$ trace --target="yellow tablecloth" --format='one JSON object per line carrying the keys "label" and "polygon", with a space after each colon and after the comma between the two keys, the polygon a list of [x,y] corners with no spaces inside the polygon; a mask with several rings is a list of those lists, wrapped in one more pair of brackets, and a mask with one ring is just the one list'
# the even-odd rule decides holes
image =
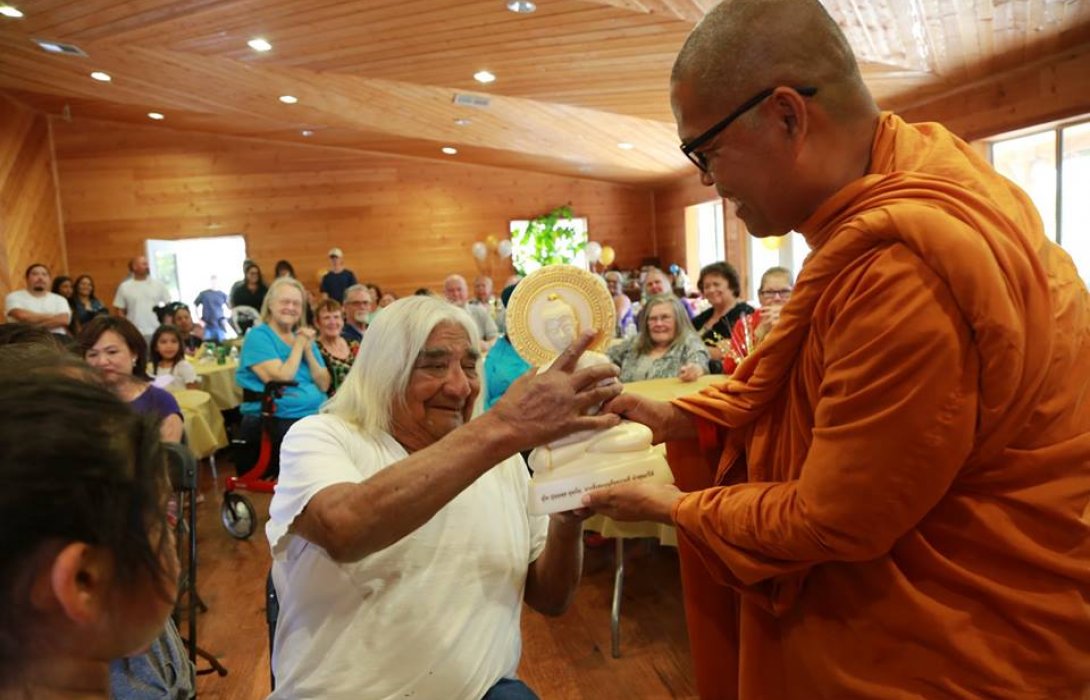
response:
{"label": "yellow tablecloth", "polygon": [[723,375],[705,375],[692,382],[684,382],[676,378],[670,378],[654,379],[628,383],[624,384],[624,391],[660,401],[667,401],[697,392],[704,388],[728,379]]}
{"label": "yellow tablecloth", "polygon": [[217,410],[222,411],[237,407],[242,402],[242,389],[236,384],[235,376],[238,365],[236,361],[228,359],[226,364],[221,365],[214,362],[202,362],[195,358],[193,364],[197,374],[201,379],[201,389],[211,395],[212,400]]}
{"label": "yellow tablecloth", "polygon": [[190,450],[199,458],[207,458],[214,454],[216,450],[228,446],[228,441],[222,416],[209,393],[195,390],[182,390],[173,393],[183,413],[186,438]]}

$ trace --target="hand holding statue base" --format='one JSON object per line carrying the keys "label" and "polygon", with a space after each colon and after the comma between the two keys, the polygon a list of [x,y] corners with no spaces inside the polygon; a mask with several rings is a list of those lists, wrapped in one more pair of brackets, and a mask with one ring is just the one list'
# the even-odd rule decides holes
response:
{"label": "hand holding statue base", "polygon": [[[620,425],[608,429],[576,433],[537,448],[530,455],[529,462],[533,475],[530,486],[530,513],[547,514],[580,508],[584,494],[596,489],[642,481],[673,483],[674,479],[662,452],[652,447],[652,433],[645,425],[623,420]],[[608,333],[613,327],[614,302],[603,282],[589,272],[570,266],[551,266],[535,272],[519,283],[509,303],[508,314],[509,335],[517,351],[528,361],[539,366],[549,364],[580,335],[580,328],[597,328],[600,337],[591,348],[599,348],[608,342]],[[578,361],[578,369],[610,361],[605,355],[588,349]]]}

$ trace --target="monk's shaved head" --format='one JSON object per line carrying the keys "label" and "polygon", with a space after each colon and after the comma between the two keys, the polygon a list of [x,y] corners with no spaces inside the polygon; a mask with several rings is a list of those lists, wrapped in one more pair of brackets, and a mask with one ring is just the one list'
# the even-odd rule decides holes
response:
{"label": "monk's shaved head", "polygon": [[777,86],[813,86],[818,88],[823,102],[834,112],[873,102],[863,82],[852,50],[840,28],[817,0],[725,0],[709,12],[690,34],[675,62],[671,78],[673,84],[687,83],[695,98],[706,104],[739,102],[762,90]]}

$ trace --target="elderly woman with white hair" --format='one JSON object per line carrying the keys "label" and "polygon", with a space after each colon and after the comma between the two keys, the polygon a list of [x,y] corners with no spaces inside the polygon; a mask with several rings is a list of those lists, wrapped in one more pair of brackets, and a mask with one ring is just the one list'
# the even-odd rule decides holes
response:
{"label": "elderly woman with white hair", "polygon": [[275,424],[272,437],[274,447],[272,459],[264,475],[272,477],[278,472],[277,446],[288,429],[298,419],[316,413],[324,401],[331,382],[331,377],[316,342],[316,331],[304,325],[306,290],[299,281],[289,277],[279,277],[271,284],[262,303],[261,314],[262,324],[251,329],[246,335],[243,343],[236,380],[244,393],[240,411],[243,417],[245,432],[254,433],[261,409],[261,397],[267,382],[295,382],[296,386],[287,387],[276,403]]}
{"label": "elderly woman with white hair", "polygon": [[546,614],[560,614],[569,603],[582,572],[581,512],[532,517],[527,511],[528,473],[519,452],[581,430],[607,428],[619,423],[617,415],[585,415],[587,409],[620,394],[620,384],[598,385],[618,371],[608,363],[577,371],[576,363],[593,336],[584,333],[550,369],[521,376],[488,412],[472,417],[480,387],[478,326],[464,310],[436,298],[416,296],[396,301],[377,316],[364,338],[358,358],[338,392],[317,415],[298,422],[284,439],[280,479],[271,504],[267,533],[274,557],[272,575],[281,604],[271,666],[277,683],[271,700],[305,697],[351,700],[406,697],[498,700],[537,697],[515,677],[520,655],[520,614],[523,602]]}

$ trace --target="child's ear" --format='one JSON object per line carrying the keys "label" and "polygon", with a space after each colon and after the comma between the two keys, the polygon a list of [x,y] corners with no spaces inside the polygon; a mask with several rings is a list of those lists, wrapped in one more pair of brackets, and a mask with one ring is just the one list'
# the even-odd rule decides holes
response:
{"label": "child's ear", "polygon": [[79,627],[93,627],[108,610],[108,601],[113,569],[110,559],[102,550],[85,543],[73,542],[62,547],[47,565],[40,568],[35,577],[31,592],[31,601],[35,608],[46,611],[55,610]]}

